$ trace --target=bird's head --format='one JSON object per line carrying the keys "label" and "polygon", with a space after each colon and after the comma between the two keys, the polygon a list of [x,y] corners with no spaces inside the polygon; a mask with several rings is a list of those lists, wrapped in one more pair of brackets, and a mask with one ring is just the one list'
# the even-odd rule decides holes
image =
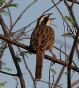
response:
{"label": "bird's head", "polygon": [[52,13],[51,13],[47,14],[45,14],[40,17],[39,18],[37,22],[37,25],[46,25],[47,22],[51,14],[52,16]]}
{"label": "bird's head", "polygon": [[48,19],[48,20],[46,24],[48,26],[52,25],[51,24],[51,21],[57,19],[55,18],[52,18]]}

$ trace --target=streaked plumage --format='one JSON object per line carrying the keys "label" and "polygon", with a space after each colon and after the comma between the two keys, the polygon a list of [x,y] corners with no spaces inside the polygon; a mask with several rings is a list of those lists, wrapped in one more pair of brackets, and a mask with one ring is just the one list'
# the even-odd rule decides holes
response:
{"label": "streaked plumage", "polygon": [[32,33],[30,41],[30,45],[32,49],[36,49],[36,59],[37,57],[36,62],[36,67],[35,78],[37,79],[41,79],[42,73],[43,62],[44,58],[44,54],[46,50],[47,50],[51,51],[49,52],[52,53],[54,57],[55,57],[55,56],[52,51],[53,46],[54,42],[55,35],[54,31],[50,26],[50,22],[53,21],[49,19],[49,16],[51,15],[47,14],[42,16],[38,19],[37,24],[35,28]]}

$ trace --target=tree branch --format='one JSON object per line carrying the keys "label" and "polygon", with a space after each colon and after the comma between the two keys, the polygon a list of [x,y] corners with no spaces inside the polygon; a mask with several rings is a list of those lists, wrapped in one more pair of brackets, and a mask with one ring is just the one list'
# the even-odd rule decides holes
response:
{"label": "tree branch", "polygon": [[[77,84],[79,84],[79,79],[77,80],[71,84],[71,88],[75,86]],[[78,87],[77,86],[77,88],[78,88]]]}
{"label": "tree branch", "polygon": [[79,1],[75,0],[67,0],[67,1],[77,4],[79,4]]}
{"label": "tree branch", "polygon": [[79,29],[78,24],[75,17],[71,6],[69,6],[66,0],[64,0],[64,2],[69,12],[71,17],[72,17],[75,22],[75,25],[74,26],[76,27],[77,31],[76,35],[74,39],[74,40],[70,54],[68,66],[67,73],[68,75],[67,76],[68,88],[71,88],[71,66],[73,59],[74,52],[77,45],[78,37],[79,33]]}
{"label": "tree branch", "polygon": [[22,16],[28,8],[32,6],[37,0],[35,0],[28,6],[27,6],[19,16],[11,27],[10,32],[12,29]]}
{"label": "tree branch", "polygon": [[[9,49],[12,56],[12,58],[16,67],[17,71],[17,76],[19,77],[21,85],[21,88],[25,88],[25,84],[22,74],[21,70],[16,57],[14,51],[14,50],[11,43],[8,42]],[[0,23],[4,32],[5,36],[8,38],[9,38],[8,33],[6,29],[6,27],[1,15],[0,16]]]}
{"label": "tree branch", "polygon": [[[0,34],[0,39],[2,39],[17,46],[27,50],[30,51],[30,50],[29,46],[27,46],[18,42],[14,41],[11,39],[9,39]],[[66,62],[63,61],[59,59],[54,59],[47,55],[45,55],[45,59],[46,59],[59,64],[64,66],[67,67],[67,66]],[[79,72],[79,68],[75,67],[76,66],[71,65],[71,69],[77,72]],[[32,50],[32,53],[35,54],[36,54],[36,50]]]}
{"label": "tree branch", "polygon": [[1,73],[13,76],[17,76],[17,74],[13,74],[1,71],[0,72]]}

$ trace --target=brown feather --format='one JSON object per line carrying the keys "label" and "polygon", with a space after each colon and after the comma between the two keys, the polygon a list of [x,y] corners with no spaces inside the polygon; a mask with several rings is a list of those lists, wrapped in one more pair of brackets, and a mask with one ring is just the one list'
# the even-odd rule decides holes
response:
{"label": "brown feather", "polygon": [[42,75],[42,70],[44,58],[44,52],[38,48],[37,48],[36,52],[37,50],[36,55],[36,67],[35,78],[37,79],[41,79]]}
{"label": "brown feather", "polygon": [[31,37],[30,44],[33,49],[36,49],[36,59],[37,57],[36,62],[36,67],[35,78],[37,79],[41,79],[42,74],[42,70],[44,57],[44,52],[47,50],[49,50],[51,54],[53,54],[55,56],[52,51],[53,46],[54,44],[54,40],[55,36],[54,31],[51,27],[44,25],[38,25],[40,26],[36,27],[32,33]]}

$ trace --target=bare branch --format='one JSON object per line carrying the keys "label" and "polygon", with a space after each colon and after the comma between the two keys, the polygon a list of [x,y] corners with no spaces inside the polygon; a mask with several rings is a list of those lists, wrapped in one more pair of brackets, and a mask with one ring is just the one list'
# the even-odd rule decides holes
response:
{"label": "bare branch", "polygon": [[79,80],[77,80],[71,84],[71,88],[75,86],[77,84],[79,84]]}
{"label": "bare branch", "polygon": [[68,10],[69,10],[70,16],[72,16],[73,20],[75,21],[75,25],[74,26],[76,27],[77,31],[74,41],[72,47],[70,54],[69,62],[68,66],[68,70],[67,68],[68,71],[67,73],[68,75],[67,76],[68,88],[71,88],[71,66],[73,59],[74,52],[77,45],[78,38],[79,32],[79,28],[76,20],[73,12],[72,7],[69,6],[66,0],[64,0],[64,2]]}
{"label": "bare branch", "polygon": [[1,73],[12,76],[17,76],[17,74],[13,74],[1,71],[0,72]]}
{"label": "bare branch", "polygon": [[67,1],[77,4],[79,4],[79,1],[75,0],[67,0]]}
{"label": "bare branch", "polygon": [[32,6],[37,0],[34,0],[30,5],[26,7],[22,13],[21,13],[12,26],[10,30],[12,30],[12,29],[22,16],[28,8]]}
{"label": "bare branch", "polygon": [[[21,88],[25,88],[25,84],[24,81],[21,70],[18,63],[17,58],[15,55],[14,50],[11,43],[8,43],[9,49],[12,56],[12,58],[15,64],[17,70],[17,74],[20,80],[21,86]],[[0,17],[0,23],[4,32],[4,33],[7,38],[9,38],[8,33],[6,29],[5,23],[4,22],[1,16]]]}
{"label": "bare branch", "polygon": [[62,1],[60,0],[59,1],[59,2],[55,4],[53,4],[55,5],[51,7],[45,11],[44,11],[42,15],[51,9],[57,5]]}
{"label": "bare branch", "polygon": [[[30,50],[29,46],[27,46],[18,42],[16,42],[11,39],[9,39],[0,34],[0,39],[2,39],[15,45],[22,48],[27,50],[30,51]],[[58,59],[54,59],[47,55],[45,55],[45,59],[46,59],[59,64],[64,66],[67,67],[67,64],[63,61]],[[79,72],[79,68],[75,67],[76,66],[71,65],[71,69],[77,72]],[[36,54],[36,51],[34,50],[31,51],[33,52],[31,53]],[[64,52],[63,51],[63,53],[64,53]]]}

